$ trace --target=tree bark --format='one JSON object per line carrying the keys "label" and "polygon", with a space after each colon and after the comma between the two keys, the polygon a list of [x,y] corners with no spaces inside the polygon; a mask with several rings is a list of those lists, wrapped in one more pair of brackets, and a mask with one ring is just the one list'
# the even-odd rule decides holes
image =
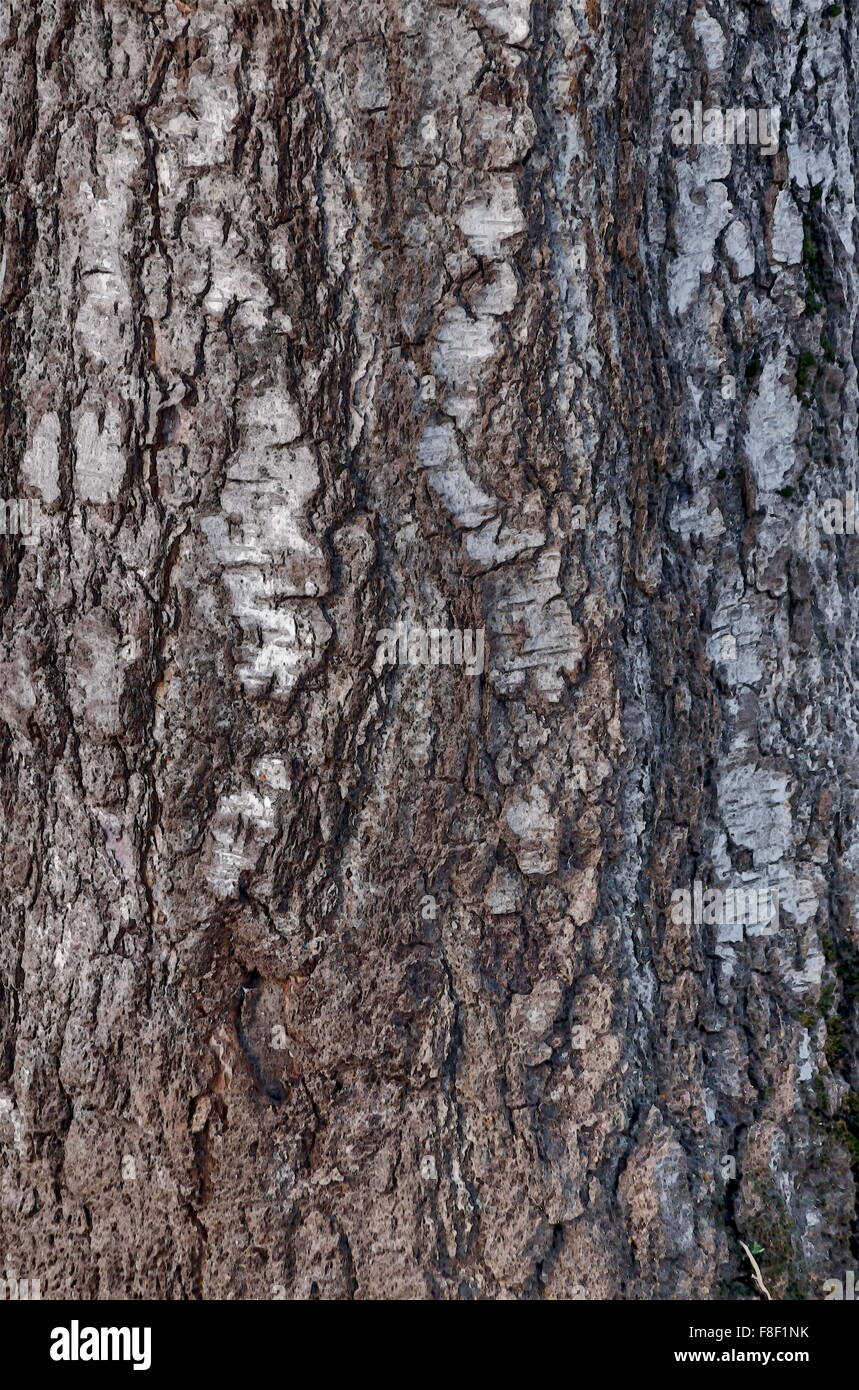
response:
{"label": "tree bark", "polygon": [[[3,869],[0,957],[0,1256],[50,1298],[716,1299],[757,1297],[740,1241],[754,1245],[772,1298],[816,1297],[857,1258],[859,887],[856,538],[823,527],[820,507],[855,487],[857,443],[856,13],[835,6],[676,0],[10,0],[0,12],[2,486],[41,508],[39,535],[4,538],[1,696]],[[780,108],[779,148],[672,143],[672,111]],[[484,663],[384,662],[377,635],[398,627],[486,635]],[[774,894],[776,926],[705,921],[701,895],[712,889]]]}

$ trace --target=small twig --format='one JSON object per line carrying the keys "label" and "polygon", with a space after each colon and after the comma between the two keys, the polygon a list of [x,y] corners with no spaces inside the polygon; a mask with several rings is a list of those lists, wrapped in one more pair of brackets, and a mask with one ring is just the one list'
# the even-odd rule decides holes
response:
{"label": "small twig", "polygon": [[753,1279],[759,1290],[763,1293],[767,1300],[772,1301],[771,1295],[765,1285],[758,1265],[748,1246],[742,1240],[740,1242],[741,1247],[747,1256],[753,1268]]}

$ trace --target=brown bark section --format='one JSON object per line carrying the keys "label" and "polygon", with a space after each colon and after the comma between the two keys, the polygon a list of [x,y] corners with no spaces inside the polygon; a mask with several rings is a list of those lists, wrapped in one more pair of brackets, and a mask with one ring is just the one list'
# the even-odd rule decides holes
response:
{"label": "brown bark section", "polygon": [[[818,507],[856,479],[854,19],[759,6],[503,0],[261,0],[13,0],[0,42],[2,474],[5,495],[41,501],[39,544],[4,539],[0,715],[4,865],[0,941],[0,1255],[51,1298],[709,1298],[754,1296],[739,1240],[765,1245],[760,1267],[775,1298],[815,1297],[854,1260],[857,1075],[855,540],[821,531]],[[694,103],[781,109],[780,150],[672,147],[669,115]],[[672,915],[672,894],[694,882],[779,891],[778,930],[736,933]],[[486,632],[485,669],[380,662],[376,634],[397,625]]]}

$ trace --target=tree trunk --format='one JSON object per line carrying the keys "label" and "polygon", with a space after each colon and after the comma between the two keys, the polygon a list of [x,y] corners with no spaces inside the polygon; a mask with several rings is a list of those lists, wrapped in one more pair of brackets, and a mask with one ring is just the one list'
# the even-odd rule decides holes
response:
{"label": "tree trunk", "polygon": [[[816,1297],[855,1260],[859,1093],[855,1028],[859,990],[857,539],[824,504],[855,487],[857,451],[855,13],[817,6],[622,0],[10,0],[2,9],[2,488],[40,519],[1,540],[3,910],[0,946],[0,1256],[46,1298],[718,1299],[758,1297],[740,1241],[754,1247],[772,1298]],[[781,109],[778,144],[676,143],[674,114],[716,108]],[[771,907],[731,920],[739,891]]]}

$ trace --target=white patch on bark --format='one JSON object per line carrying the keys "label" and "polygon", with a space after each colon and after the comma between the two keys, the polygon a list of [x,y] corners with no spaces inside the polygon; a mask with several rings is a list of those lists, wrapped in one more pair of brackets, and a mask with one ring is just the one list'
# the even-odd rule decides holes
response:
{"label": "white patch on bark", "polygon": [[718,785],[719,806],[724,825],[734,843],[751,851],[756,868],[777,863],[788,855],[791,843],[792,820],[787,775],[772,769],[746,764],[720,774]]}
{"label": "white patch on bark", "polygon": [[248,690],[259,691],[272,685],[272,693],[284,695],[292,688],[301,671],[313,662],[332,631],[316,605],[284,602],[318,597],[329,589],[328,568],[324,553],[311,530],[306,510],[319,485],[319,470],[309,446],[293,445],[301,429],[294,405],[286,391],[272,387],[249,398],[241,413],[241,444],[221,493],[221,512],[203,518],[201,524],[220,563],[225,567],[224,582],[230,594],[233,613],[244,632],[237,674]]}
{"label": "white patch on bark", "polygon": [[523,231],[526,224],[519,204],[515,181],[511,175],[497,175],[487,186],[486,190],[467,201],[459,216],[459,226],[468,239],[473,254],[495,260],[503,258],[503,242]]}
{"label": "white patch on bark", "polygon": [[802,219],[790,191],[785,189],[779,192],[773,209],[771,235],[771,249],[773,261],[786,264],[799,264],[802,258],[803,242],[803,226]]}
{"label": "white patch on bark", "polygon": [[800,416],[800,408],[787,367],[787,351],[784,347],[780,354],[766,361],[757,383],[757,392],[749,408],[745,448],[758,487],[763,491],[779,489],[794,463],[794,444]]}
{"label": "white patch on bark", "polygon": [[104,408],[102,419],[91,405],[78,416],[75,431],[74,483],[76,492],[81,501],[105,504],[117,496],[125,471],[126,464],[122,448],[122,424],[117,404],[111,400]]}
{"label": "white patch on bark", "polygon": [[690,307],[698,293],[701,276],[712,273],[715,261],[715,245],[720,234],[732,219],[732,208],[725,185],[717,180],[729,172],[731,165],[731,150],[715,148],[701,150],[695,162],[677,161],[678,207],[676,218],[677,253],[669,268],[668,281],[669,306],[673,315],[682,315]]}
{"label": "white patch on bark", "polygon": [[61,435],[59,418],[55,411],[47,411],[40,419],[31,434],[21,465],[22,474],[31,486],[38,491],[46,504],[50,505],[59,498],[59,452]]}
{"label": "white patch on bark", "polygon": [[530,34],[530,0],[485,0],[480,5],[480,12],[487,23],[504,35],[507,41],[512,44],[524,44]]}

